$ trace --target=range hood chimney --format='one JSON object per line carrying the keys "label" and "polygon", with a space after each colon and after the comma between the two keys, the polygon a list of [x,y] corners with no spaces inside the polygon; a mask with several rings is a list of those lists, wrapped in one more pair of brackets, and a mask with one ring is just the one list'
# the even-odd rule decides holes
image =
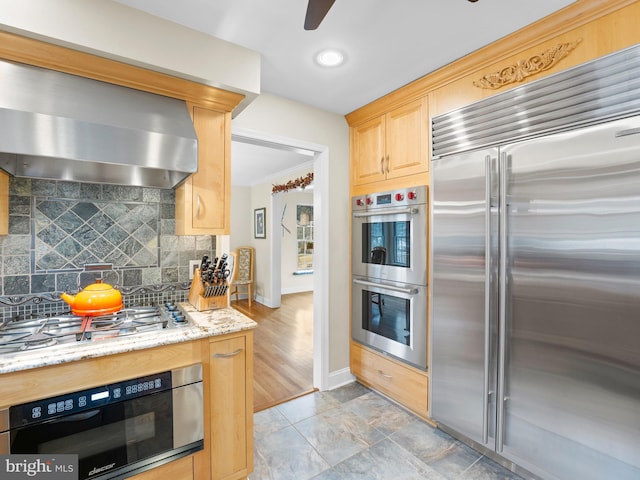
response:
{"label": "range hood chimney", "polygon": [[0,167],[14,176],[59,180],[166,188],[172,188],[197,169],[197,137],[185,102],[170,98],[42,68],[0,60]]}

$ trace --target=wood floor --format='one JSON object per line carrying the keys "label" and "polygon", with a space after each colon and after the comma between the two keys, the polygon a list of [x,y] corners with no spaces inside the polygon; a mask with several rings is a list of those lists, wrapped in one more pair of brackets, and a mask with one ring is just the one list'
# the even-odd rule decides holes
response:
{"label": "wood floor", "polygon": [[260,411],[286,401],[314,391],[313,384],[313,292],[282,295],[281,307],[273,309],[253,301],[250,308],[246,299],[231,302],[231,307],[235,308],[258,323],[254,333],[254,412]]}

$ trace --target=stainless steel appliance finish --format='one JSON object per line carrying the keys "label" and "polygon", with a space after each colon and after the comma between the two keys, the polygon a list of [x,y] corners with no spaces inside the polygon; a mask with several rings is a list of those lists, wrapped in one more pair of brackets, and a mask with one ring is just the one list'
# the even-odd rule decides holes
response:
{"label": "stainless steel appliance finish", "polygon": [[204,408],[201,363],[189,366],[57,396],[10,407],[1,411],[0,454],[21,453],[70,453],[79,455],[79,479],[95,478],[106,479],[127,478],[203,449],[204,432]]}
{"label": "stainless steel appliance finish", "polygon": [[640,249],[640,117],[636,116],[496,147],[473,150],[435,159],[432,164],[432,277],[431,411],[434,419],[455,434],[495,452],[499,456],[545,479],[582,480],[609,478],[628,480],[640,478]]}
{"label": "stainless steel appliance finish", "polygon": [[187,107],[183,101],[42,68],[6,61],[0,62],[0,168],[16,176],[73,181],[172,188],[197,169],[197,139]]}
{"label": "stainless steel appliance finish", "polygon": [[33,318],[19,318],[0,324],[0,354],[33,350],[71,343],[89,341],[103,341],[117,337],[128,336],[168,328],[179,328],[190,324],[188,317],[173,304],[166,304],[161,307],[153,306],[146,306],[126,308],[118,312],[111,314],[93,317],[84,317],[66,313],[50,316],[37,316]]}
{"label": "stainless steel appliance finish", "polygon": [[484,147],[499,145],[563,130],[568,130],[594,123],[627,117],[640,110],[640,45],[631,47],[566,70],[464,107],[452,114],[440,115],[432,124],[433,154],[437,157]]}
{"label": "stainless steel appliance finish", "polygon": [[424,370],[427,365],[427,290],[425,286],[383,281],[354,277],[352,281],[353,322],[352,327],[352,338],[361,343]]}
{"label": "stainless steel appliance finish", "polygon": [[426,186],[421,186],[352,197],[352,338],[356,341],[423,370],[427,368],[427,200],[428,191]]}
{"label": "stainless steel appliance finish", "polygon": [[427,285],[427,210],[428,194],[426,185],[412,188],[390,191],[352,197],[352,274],[360,276],[418,285]]}

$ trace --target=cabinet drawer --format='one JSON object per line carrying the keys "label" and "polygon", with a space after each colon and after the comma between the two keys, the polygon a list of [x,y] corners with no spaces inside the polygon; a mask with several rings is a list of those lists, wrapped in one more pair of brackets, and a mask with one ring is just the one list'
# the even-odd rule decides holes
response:
{"label": "cabinet drawer", "polygon": [[133,480],[155,480],[161,478],[176,480],[193,480],[194,476],[193,469],[193,456],[187,456],[150,470],[130,478]]}
{"label": "cabinet drawer", "polygon": [[353,342],[351,348],[351,372],[364,383],[374,389],[388,396],[423,418],[428,418],[428,378],[427,374],[371,351]]}

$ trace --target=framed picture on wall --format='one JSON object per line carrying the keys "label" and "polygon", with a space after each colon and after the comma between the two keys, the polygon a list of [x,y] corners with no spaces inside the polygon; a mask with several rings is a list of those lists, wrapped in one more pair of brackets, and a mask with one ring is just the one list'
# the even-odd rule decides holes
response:
{"label": "framed picture on wall", "polygon": [[266,226],[265,228],[266,220],[266,208],[260,208],[254,210],[254,238],[261,239],[266,238]]}

